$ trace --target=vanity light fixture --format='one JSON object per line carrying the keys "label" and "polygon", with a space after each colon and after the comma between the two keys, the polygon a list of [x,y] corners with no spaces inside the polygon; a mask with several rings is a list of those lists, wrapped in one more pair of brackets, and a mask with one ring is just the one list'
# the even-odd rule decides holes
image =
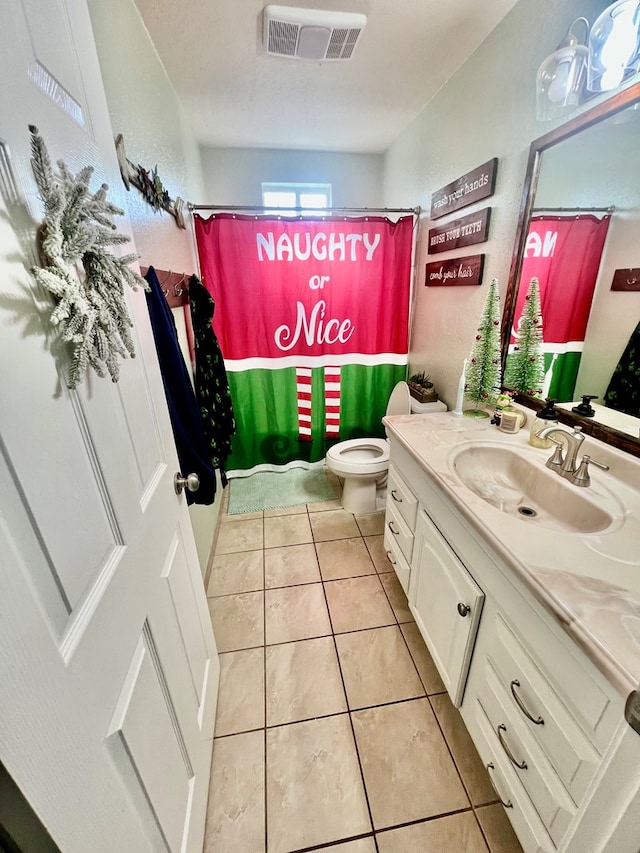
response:
{"label": "vanity light fixture", "polygon": [[587,87],[591,92],[600,92],[609,91],[616,88],[631,75],[637,72],[640,66],[640,0],[618,0],[602,12],[592,27],[589,40]]}
{"label": "vanity light fixture", "polygon": [[[538,121],[548,121],[574,111],[580,103],[586,77],[588,50],[586,43],[589,33],[589,23],[583,16],[572,22],[565,37],[555,51],[543,61],[538,70],[536,80],[536,112]],[[580,41],[574,32],[574,27],[581,23],[584,25],[584,41]]]}

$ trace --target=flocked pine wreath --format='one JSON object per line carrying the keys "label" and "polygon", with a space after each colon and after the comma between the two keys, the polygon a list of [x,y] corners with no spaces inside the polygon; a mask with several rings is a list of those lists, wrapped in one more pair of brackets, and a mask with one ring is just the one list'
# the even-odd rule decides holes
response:
{"label": "flocked pine wreath", "polygon": [[[36,127],[30,125],[33,172],[45,209],[41,246],[46,265],[34,267],[32,271],[38,283],[51,293],[56,302],[49,321],[73,348],[66,382],[70,389],[77,387],[89,366],[101,377],[110,376],[114,383],[119,379],[120,358],[136,357],[130,330],[133,326],[125,297],[125,285],[148,289],[145,281],[128,266],[139,257],[134,253],[117,258],[108,251],[108,247],[127,243],[130,237],[117,232],[114,217],[125,212],[106,200],[108,185],[104,184],[93,194],[88,187],[94,168],[87,165],[75,176],[61,160],[57,162],[58,172],[54,170],[45,145]],[[78,274],[79,264],[84,272]]]}

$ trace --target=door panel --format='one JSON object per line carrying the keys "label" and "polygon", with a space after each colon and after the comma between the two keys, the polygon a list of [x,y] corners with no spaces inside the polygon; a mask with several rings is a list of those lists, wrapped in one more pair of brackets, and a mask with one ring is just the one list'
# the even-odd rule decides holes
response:
{"label": "door panel", "polygon": [[191,798],[194,773],[169,694],[169,689],[149,625],[145,625],[123,686],[110,737],[117,737],[134,771],[129,777],[140,784],[149,803],[153,817],[169,851],[177,853],[181,848]]}
{"label": "door panel", "polygon": [[177,638],[183,651],[185,662],[189,668],[195,704],[199,709],[205,694],[209,660],[207,639],[202,630],[202,622],[190,619],[200,597],[194,588],[193,577],[184,570],[187,559],[180,537],[176,536],[172,545],[173,558],[167,563],[161,575],[166,583],[165,597],[170,606],[171,616],[179,630],[179,638]]}
{"label": "door panel", "polygon": [[[0,159],[0,520],[0,759],[64,853],[201,852],[219,668],[186,501],[172,489],[178,463],[143,292],[129,294],[137,359],[122,361],[118,384],[89,374],[76,391],[67,391],[59,367],[66,355],[52,342],[48,321],[51,305],[28,272],[34,261],[35,227],[43,216],[30,170],[28,123],[38,125],[54,162],[60,157],[74,171],[90,163],[95,166],[91,189],[107,180],[110,200],[123,207],[123,192],[85,0],[57,0],[47,5],[33,0],[0,0],[0,140],[6,140],[10,154]],[[87,122],[81,127],[59,88],[36,85],[31,75],[35,59],[81,104]],[[125,234],[129,227],[125,217],[117,225]]]}

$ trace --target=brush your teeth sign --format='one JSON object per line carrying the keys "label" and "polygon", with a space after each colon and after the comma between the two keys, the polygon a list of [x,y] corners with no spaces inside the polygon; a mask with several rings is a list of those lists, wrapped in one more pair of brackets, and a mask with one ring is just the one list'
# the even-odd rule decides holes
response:
{"label": "brush your teeth sign", "polygon": [[195,227],[203,281],[216,303],[213,325],[224,357],[238,426],[230,467],[244,471],[266,464],[274,468],[300,458],[310,463],[324,458],[327,442],[363,435],[381,435],[381,419],[394,384],[406,375],[413,219],[407,216],[394,223],[381,217],[309,219],[242,216],[221,213],[206,220],[195,216]]}

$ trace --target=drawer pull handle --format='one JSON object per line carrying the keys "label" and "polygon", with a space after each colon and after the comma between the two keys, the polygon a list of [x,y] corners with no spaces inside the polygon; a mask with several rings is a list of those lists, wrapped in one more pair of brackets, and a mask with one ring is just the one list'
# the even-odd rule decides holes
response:
{"label": "drawer pull handle", "polygon": [[393,521],[389,521],[391,522],[388,522],[388,526],[391,532],[396,536],[400,534],[399,530],[395,529]]}
{"label": "drawer pull handle", "polygon": [[513,679],[510,684],[511,692],[515,702],[523,714],[533,723],[537,725],[544,725],[544,719],[539,715],[537,719],[532,716],[517,693],[515,688],[520,686],[519,680]]}
{"label": "drawer pull handle", "polygon": [[392,558],[392,553],[388,550],[387,549],[386,554],[387,558],[392,565],[396,565],[396,561],[393,559]]}
{"label": "drawer pull handle", "polygon": [[462,602],[458,602],[457,607],[458,614],[462,617],[466,617],[470,612],[472,608],[468,605]]}
{"label": "drawer pull handle", "polygon": [[397,497],[397,495],[396,490],[391,490],[391,496],[393,500],[399,503],[403,502],[402,498]]}
{"label": "drawer pull handle", "polygon": [[507,729],[505,725],[501,723],[497,728],[497,732],[498,738],[503,749],[514,766],[522,770],[527,769],[526,761],[523,759],[521,763],[516,760],[503,737],[503,732],[506,733]]}
{"label": "drawer pull handle", "polygon": [[[513,808],[513,804],[510,799],[506,802],[504,801],[498,791],[489,772],[489,778],[491,785],[499,800],[504,808]],[[494,764],[491,762],[486,765],[487,770],[490,771],[494,769]]]}

